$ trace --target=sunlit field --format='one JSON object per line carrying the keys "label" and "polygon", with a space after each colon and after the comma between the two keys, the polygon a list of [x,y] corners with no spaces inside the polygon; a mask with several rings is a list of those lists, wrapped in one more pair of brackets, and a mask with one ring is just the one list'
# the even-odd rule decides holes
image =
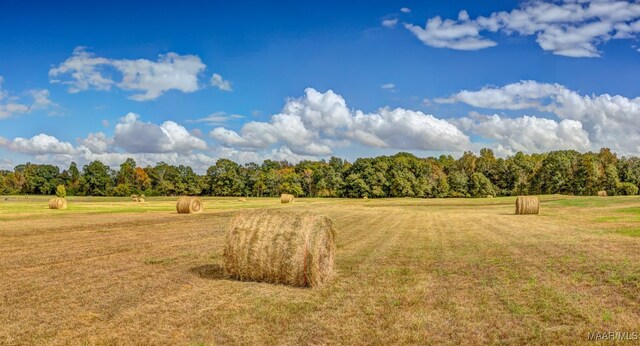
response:
{"label": "sunlit field", "polygon": [[[132,203],[129,198],[70,197],[68,210],[49,210],[46,197],[24,196],[0,196],[0,344],[383,344],[578,344],[587,342],[589,333],[609,331],[638,332],[640,308],[640,197],[571,197],[554,195],[541,197],[541,215],[514,215],[514,197],[479,199],[297,199],[295,203],[281,205],[277,198],[250,198],[245,203],[235,198],[204,198],[204,213],[184,216],[175,212],[175,198],[147,198],[145,203]],[[309,210],[332,218],[337,234],[336,277],[325,287],[313,289],[231,280],[222,275],[222,250],[225,227],[235,211],[245,208],[284,208]]]}

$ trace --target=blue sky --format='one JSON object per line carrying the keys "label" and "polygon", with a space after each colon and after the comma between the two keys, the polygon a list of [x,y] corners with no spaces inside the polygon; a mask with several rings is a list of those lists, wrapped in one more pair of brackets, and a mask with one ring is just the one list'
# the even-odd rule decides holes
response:
{"label": "blue sky", "polygon": [[594,150],[606,145],[622,155],[640,153],[639,53],[640,5],[630,1],[566,1],[555,2],[477,1],[299,2],[264,3],[196,2],[114,2],[82,1],[51,3],[9,0],[0,6],[0,169],[27,161],[53,163],[65,167],[71,160],[83,164],[97,158],[114,167],[131,155],[142,165],[162,161],[189,164],[201,171],[221,156],[244,162],[273,158],[293,161],[337,155],[350,159],[406,151],[420,155],[455,154],[490,146],[498,155],[559,149]]}

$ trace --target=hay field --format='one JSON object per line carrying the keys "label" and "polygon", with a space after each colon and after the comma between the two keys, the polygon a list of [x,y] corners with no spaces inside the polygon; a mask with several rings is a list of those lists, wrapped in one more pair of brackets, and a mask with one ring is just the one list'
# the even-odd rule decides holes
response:
{"label": "hay field", "polygon": [[[640,332],[640,197],[582,197],[542,196],[540,215],[514,216],[514,198],[425,200],[421,199],[352,200],[302,199],[282,206],[279,199],[204,198],[204,213],[183,216],[175,212],[175,198],[147,198],[146,203],[132,203],[129,198],[69,198],[68,210],[49,210],[46,197],[16,197],[0,198],[0,344],[378,344],[585,344],[589,332],[621,331]],[[225,227],[236,209],[257,207],[306,209],[331,217],[337,232],[336,279],[321,289],[304,289],[260,283],[232,281],[222,277],[222,253]]]}

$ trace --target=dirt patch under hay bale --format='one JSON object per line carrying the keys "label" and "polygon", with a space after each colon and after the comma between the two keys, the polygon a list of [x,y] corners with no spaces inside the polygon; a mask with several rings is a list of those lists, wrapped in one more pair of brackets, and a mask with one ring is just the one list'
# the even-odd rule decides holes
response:
{"label": "dirt patch under hay bale", "polygon": [[225,236],[224,259],[224,271],[227,276],[241,280],[258,281],[302,287],[317,287],[326,283],[333,275],[335,248],[335,232],[330,219],[309,212],[277,210],[253,210],[237,213],[231,222]]}

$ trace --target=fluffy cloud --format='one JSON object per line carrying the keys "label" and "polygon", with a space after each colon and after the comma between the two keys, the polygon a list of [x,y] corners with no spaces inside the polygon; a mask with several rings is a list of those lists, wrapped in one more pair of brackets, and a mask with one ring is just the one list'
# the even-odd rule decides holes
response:
{"label": "fluffy cloud", "polygon": [[[69,92],[75,93],[93,88],[100,90],[110,90],[111,86],[116,83],[109,77],[103,76],[103,70],[110,65],[110,60],[102,57],[97,57],[92,53],[86,51],[86,47],[76,47],[73,52],[71,57],[57,67],[50,69],[49,74],[52,83],[60,83],[69,85]],[[64,81],[57,79],[58,76],[69,74],[72,80]]]}
{"label": "fluffy cloud", "polygon": [[421,41],[426,45],[438,48],[449,48],[459,50],[476,50],[496,46],[496,42],[481,37],[480,32],[481,28],[477,22],[470,21],[466,11],[460,11],[458,22],[450,19],[442,20],[439,16],[429,19],[424,28],[409,23],[405,23],[405,28],[411,32]]}
{"label": "fluffy cloud", "polygon": [[102,154],[110,151],[113,144],[113,139],[109,138],[102,132],[96,133],[90,133],[87,138],[77,140],[81,147],[83,147],[94,153],[98,154]]}
{"label": "fluffy cloud", "polygon": [[566,119],[559,122],[555,120],[526,115],[518,118],[510,118],[493,115],[487,116],[477,115],[472,118],[462,118],[455,122],[464,123],[463,127],[484,138],[494,140],[500,145],[503,154],[513,154],[518,151],[527,152],[543,152],[552,150],[571,149],[582,151],[591,149],[589,134],[583,128],[579,121]]}
{"label": "fluffy cloud", "polygon": [[134,158],[138,164],[144,166],[162,161],[171,164],[180,164],[189,165],[201,172],[215,162],[215,158],[221,155],[211,155],[201,152],[208,149],[205,142],[191,134],[182,126],[172,121],[167,121],[159,125],[140,121],[137,114],[129,113],[116,124],[114,137],[110,137],[101,132],[91,133],[85,138],[77,138],[77,147],[50,135],[42,133],[27,139],[20,137],[10,140],[0,137],[0,146],[10,151],[34,156],[38,162],[45,162],[65,166],[72,161],[84,164],[94,160],[99,160],[112,167],[116,167],[129,157]]}
{"label": "fluffy cloud", "polygon": [[482,36],[480,32],[502,32],[506,34],[536,35],[536,40],[542,49],[557,55],[573,57],[596,57],[601,55],[596,46],[611,39],[634,39],[640,31],[640,4],[628,1],[610,0],[565,0],[557,2],[532,1],[523,3],[521,8],[510,11],[495,12],[486,17],[481,16],[471,20],[466,11],[461,11],[457,20],[443,20],[439,17],[430,18],[424,28],[410,24],[405,24],[406,28],[425,44],[434,47],[464,50],[476,50],[494,46],[496,43]]}
{"label": "fluffy cloud", "polygon": [[15,96],[11,96],[9,92],[3,89],[3,85],[4,80],[2,76],[0,76],[0,119],[8,118],[17,115],[26,114],[33,110],[43,110],[57,105],[51,101],[49,91],[45,89],[34,90],[30,90],[26,92],[32,100],[28,103]]}
{"label": "fluffy cloud", "polygon": [[211,85],[214,86],[223,91],[233,91],[230,81],[223,79],[223,78],[220,74],[214,73],[211,78],[210,81]]}
{"label": "fluffy cloud", "polygon": [[406,7],[402,7],[400,10],[401,12],[406,13],[410,13],[411,11],[411,9]]}
{"label": "fluffy cloud", "polygon": [[180,153],[188,153],[194,150],[203,150],[207,148],[206,143],[202,140],[192,135],[182,126],[172,121],[166,121],[160,126],[150,123],[141,122],[138,115],[133,113],[129,113],[115,126],[114,145],[122,148],[131,153],[167,153],[171,152]]}
{"label": "fluffy cloud", "polygon": [[228,147],[236,147],[248,150],[263,150],[279,143],[296,155],[324,156],[332,154],[335,147],[348,145],[352,140],[367,146],[425,150],[458,150],[466,148],[470,139],[449,122],[424,113],[402,109],[392,109],[384,108],[375,113],[369,114],[357,110],[353,111],[348,108],[344,99],[339,95],[330,90],[323,93],[309,87],[302,98],[289,100],[283,108],[282,112],[272,116],[270,122],[251,122],[244,124],[238,132],[222,127],[215,128],[210,134],[215,140]]}
{"label": "fluffy cloud", "polygon": [[66,154],[70,155],[75,153],[76,151],[73,145],[67,142],[63,142],[52,136],[41,133],[28,139],[20,137],[15,138],[12,142],[4,139],[0,140],[0,145],[16,152],[33,155],[52,154]]}
{"label": "fluffy cloud", "polygon": [[[92,53],[87,51],[85,47],[76,47],[71,56],[57,67],[50,69],[49,74],[51,82],[69,85],[69,92],[74,93],[90,89],[110,90],[114,85],[124,90],[142,91],[129,97],[137,101],[153,100],[170,90],[179,90],[186,93],[198,90],[198,76],[207,67],[202,62],[199,57],[191,55],[179,55],[175,53],[160,54],[157,62],[144,59],[129,60],[125,59],[112,59],[97,57]],[[113,79],[113,74],[121,74],[121,80],[117,81]],[[60,80],[61,76],[69,76],[69,80]]]}
{"label": "fluffy cloud", "polygon": [[198,74],[204,71],[206,66],[201,61],[199,57],[191,55],[180,56],[174,53],[169,53],[159,56],[159,60],[155,62],[143,59],[131,60],[112,60],[112,65],[123,74],[122,79],[118,86],[125,90],[140,90],[145,92],[133,95],[129,98],[138,101],[154,100],[165,92],[169,90],[179,90],[186,93],[193,92],[198,90]]}
{"label": "fluffy cloud", "polygon": [[[435,100],[436,102],[445,103],[462,102],[477,107],[496,109],[534,109],[539,111],[552,113],[563,121],[569,121],[580,122],[580,131],[574,122],[571,128],[564,125],[568,129],[573,128],[576,133],[586,132],[592,149],[602,146],[609,147],[624,153],[640,153],[640,98],[636,97],[632,99],[619,95],[582,95],[563,86],[558,84],[539,83],[534,81],[523,81],[500,87],[486,87],[476,91],[470,91],[464,90],[447,98]],[[585,141],[579,140],[573,140],[569,142],[576,144]],[[529,118],[528,123],[534,122]]]}
{"label": "fluffy cloud", "polygon": [[507,109],[514,110],[534,108],[542,106],[542,100],[558,93],[565,88],[558,84],[552,84],[540,83],[533,81],[522,81],[501,87],[496,87],[488,86],[476,91],[463,90],[446,98],[436,98],[434,101],[438,103],[465,103],[475,107],[498,109]]}

